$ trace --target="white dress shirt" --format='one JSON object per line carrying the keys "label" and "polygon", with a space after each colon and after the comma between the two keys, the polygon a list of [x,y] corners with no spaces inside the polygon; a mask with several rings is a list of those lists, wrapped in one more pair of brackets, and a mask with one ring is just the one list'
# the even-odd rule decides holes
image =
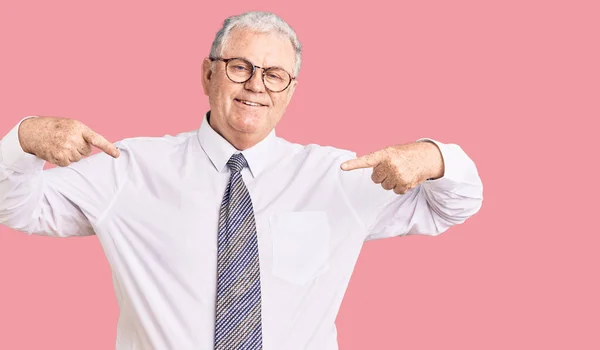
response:
{"label": "white dress shirt", "polygon": [[[111,268],[115,292],[120,310],[116,343],[116,350],[194,350],[214,348],[218,214],[230,173],[226,163],[232,154],[240,152],[210,127],[206,114],[199,129],[173,136],[128,138],[115,143],[122,154],[117,160],[101,152],[67,166],[43,170],[45,161],[22,151],[18,138],[18,124],[0,141],[0,223],[25,233],[55,236],[97,235]],[[372,168],[345,172],[339,169],[342,162],[356,157],[356,153],[331,147],[295,144],[276,136],[274,131],[252,148],[242,151],[250,166],[241,172],[253,202],[258,236],[262,293],[263,350],[292,350],[299,349],[338,350],[335,320],[364,240],[414,234],[438,235],[453,225],[461,223],[479,210],[482,202],[482,185],[475,165],[458,145],[437,142],[446,165],[443,178],[425,182],[402,196],[386,190],[371,181]]]}

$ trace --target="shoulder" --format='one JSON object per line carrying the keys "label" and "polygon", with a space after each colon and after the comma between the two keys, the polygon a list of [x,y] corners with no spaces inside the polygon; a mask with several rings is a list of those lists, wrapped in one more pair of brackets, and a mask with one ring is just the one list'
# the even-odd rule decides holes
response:
{"label": "shoulder", "polygon": [[277,137],[278,147],[281,147],[288,156],[292,156],[294,158],[302,158],[317,162],[330,163],[338,162],[340,163],[346,160],[355,158],[357,154],[353,151],[328,145],[322,145],[314,143],[304,144],[296,143]]}
{"label": "shoulder", "polygon": [[168,152],[186,145],[191,140],[195,137],[197,137],[197,130],[192,131],[187,131],[172,135],[167,134],[162,136],[142,136],[126,138],[115,142],[115,146],[121,150],[127,151],[133,154],[140,154],[151,153],[155,155],[161,153]]}

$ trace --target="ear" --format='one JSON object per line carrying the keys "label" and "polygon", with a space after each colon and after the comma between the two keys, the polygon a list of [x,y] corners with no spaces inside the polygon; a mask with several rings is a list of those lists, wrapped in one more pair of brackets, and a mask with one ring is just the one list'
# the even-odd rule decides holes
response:
{"label": "ear", "polygon": [[204,94],[208,96],[210,80],[211,80],[213,71],[212,70],[212,63],[211,61],[208,57],[203,60],[202,69],[202,87],[203,85]]}

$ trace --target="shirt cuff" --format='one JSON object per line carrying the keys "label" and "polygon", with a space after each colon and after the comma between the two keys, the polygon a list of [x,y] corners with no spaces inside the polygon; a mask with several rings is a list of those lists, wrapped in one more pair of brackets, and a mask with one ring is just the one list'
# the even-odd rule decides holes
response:
{"label": "shirt cuff", "polygon": [[458,145],[452,144],[447,144],[428,138],[422,138],[417,140],[417,142],[431,142],[437,145],[442,155],[444,166],[444,173],[442,177],[435,179],[429,179],[424,182],[427,186],[434,186],[437,188],[451,190],[457,187],[464,179],[463,170],[471,168],[465,166],[465,155],[462,149]]}
{"label": "shirt cuff", "polygon": [[21,124],[24,120],[37,117],[38,116],[27,116],[19,121],[19,123],[0,141],[0,154],[1,158],[0,160],[6,167],[18,172],[23,173],[33,172],[42,170],[46,161],[34,155],[26,152],[22,149],[18,135],[18,131]]}

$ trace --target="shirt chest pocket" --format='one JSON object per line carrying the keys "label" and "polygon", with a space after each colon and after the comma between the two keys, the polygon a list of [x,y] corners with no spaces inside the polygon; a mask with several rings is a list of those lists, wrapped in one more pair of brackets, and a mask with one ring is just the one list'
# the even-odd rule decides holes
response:
{"label": "shirt chest pocket", "polygon": [[272,237],[273,247],[273,260],[272,273],[276,276],[289,282],[299,285],[303,285],[320,275],[328,269],[329,249],[331,231],[326,211],[299,211],[297,212],[287,212],[270,215],[269,221]]}

